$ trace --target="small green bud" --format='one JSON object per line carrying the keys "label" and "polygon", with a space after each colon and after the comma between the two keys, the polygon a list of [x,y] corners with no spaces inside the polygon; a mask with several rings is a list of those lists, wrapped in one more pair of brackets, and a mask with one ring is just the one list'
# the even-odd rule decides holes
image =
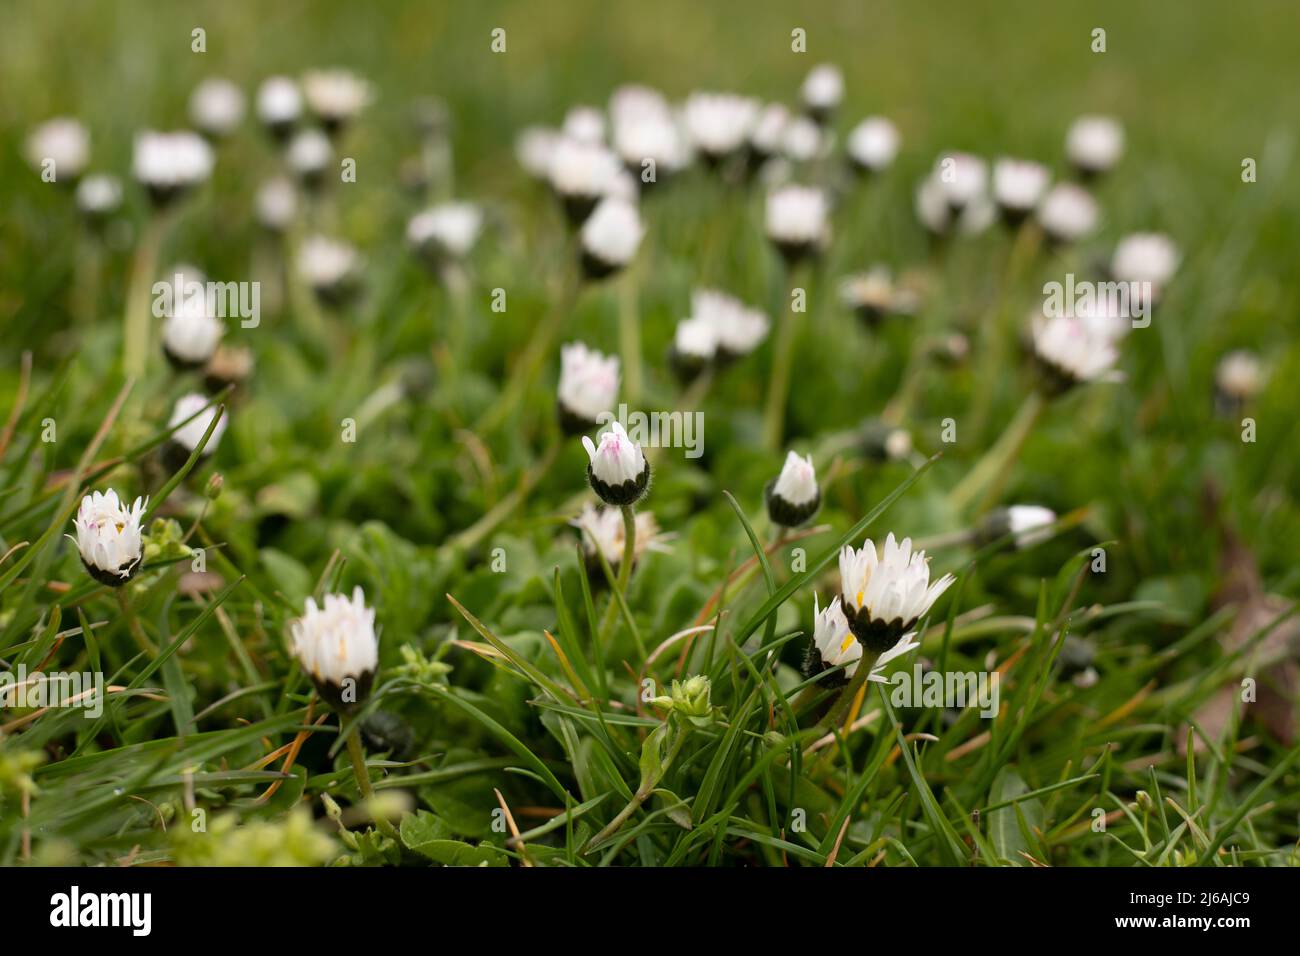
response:
{"label": "small green bud", "polygon": [[214,502],[220,497],[224,484],[223,476],[219,472],[214,472],[209,478],[206,484],[204,493],[207,499]]}
{"label": "small green bud", "polygon": [[1154,802],[1148,792],[1144,790],[1138,790],[1135,796],[1136,803],[1143,813],[1151,813],[1154,808]]}

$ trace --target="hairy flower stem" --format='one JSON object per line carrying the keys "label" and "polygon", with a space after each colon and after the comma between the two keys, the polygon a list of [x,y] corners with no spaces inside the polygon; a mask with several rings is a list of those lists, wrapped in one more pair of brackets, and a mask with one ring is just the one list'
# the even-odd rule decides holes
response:
{"label": "hairy flower stem", "polygon": [[997,499],[1024,444],[1046,405],[1043,395],[1036,389],[1029,393],[1014,417],[999,438],[951,492],[950,501],[955,512],[962,512],[974,505],[973,516],[977,516],[987,510]]}
{"label": "hairy flower stem", "polygon": [[642,386],[642,354],[641,331],[637,292],[639,268],[634,264],[625,271],[618,284],[618,306],[620,347],[623,367],[625,399],[630,407],[635,407],[640,398]]}
{"label": "hairy flower stem", "polygon": [[608,640],[610,629],[616,617],[619,604],[618,596],[622,595],[625,601],[634,558],[636,530],[635,516],[631,505],[622,505],[621,509],[624,527],[624,544],[622,558],[618,571],[616,587],[618,594],[611,594],[609,603],[606,609],[598,632],[600,645],[604,647],[608,646]]}
{"label": "hairy flower stem", "polygon": [[[374,792],[369,779],[365,756],[360,737],[360,727],[355,727],[348,732],[346,743],[356,782],[364,802],[372,805],[374,798]],[[379,814],[375,814],[373,819],[379,829],[385,835],[400,843],[399,834],[387,818]]]}
{"label": "hairy flower stem", "polygon": [[123,322],[122,365],[125,378],[141,380],[150,359],[150,339],[152,312],[150,305],[150,291],[159,256],[163,237],[169,220],[165,213],[153,212],[147,221],[134,253],[126,296]]}
{"label": "hairy flower stem", "polygon": [[126,585],[114,589],[125,622],[129,632],[137,645],[150,659],[156,658],[158,650],[144,633],[126,592]]}
{"label": "hairy flower stem", "polygon": [[833,731],[844,722],[853,703],[862,687],[867,683],[872,668],[879,655],[864,649],[853,676],[833,705],[816,727],[821,731]]}
{"label": "hairy flower stem", "polygon": [[556,458],[559,450],[558,437],[553,437],[541,457],[533,467],[524,473],[516,487],[499,501],[475,523],[458,534],[452,541],[453,548],[470,551],[508,518],[549,470]]}
{"label": "hairy flower stem", "polygon": [[764,447],[771,451],[779,451],[783,437],[786,408],[797,328],[801,313],[792,309],[789,289],[793,287],[795,276],[791,273],[784,304],[780,314],[777,336],[774,344],[771,375],[768,389],[763,431]]}
{"label": "hairy flower stem", "polygon": [[609,824],[587,842],[580,852],[584,854],[604,842],[619,830],[653,792],[663,778],[678,755],[688,733],[679,728],[668,752],[657,773],[642,781],[629,803],[613,818]]}

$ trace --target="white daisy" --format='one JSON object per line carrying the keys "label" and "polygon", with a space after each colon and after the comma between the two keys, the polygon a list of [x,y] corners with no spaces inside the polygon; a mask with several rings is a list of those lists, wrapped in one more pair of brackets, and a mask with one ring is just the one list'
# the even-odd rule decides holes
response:
{"label": "white daisy", "polygon": [[1113,339],[1090,327],[1078,318],[1070,316],[1044,317],[1036,315],[1032,329],[1034,354],[1044,375],[1044,385],[1050,394],[1059,394],[1078,384],[1095,381],[1115,380],[1119,375],[1113,370],[1119,356]]}
{"label": "white daisy", "polygon": [[30,165],[43,172],[46,162],[53,162],[54,181],[70,182],[77,179],[87,166],[90,154],[90,136],[84,125],[78,120],[65,117],[58,117],[46,121],[35,128],[28,137],[25,144],[25,152]]}
{"label": "white daisy", "polygon": [[1065,148],[1068,161],[1086,175],[1106,172],[1120,160],[1124,147],[1124,129],[1116,119],[1106,116],[1086,115],[1078,118],[1071,126],[1067,134]]}
{"label": "white daisy", "polygon": [[618,357],[605,355],[578,341],[561,347],[561,367],[557,399],[561,423],[568,435],[590,430],[598,424],[602,414],[610,411],[615,406],[620,378],[620,363]]}
{"label": "white daisy", "polygon": [[343,69],[307,71],[302,78],[302,89],[307,105],[327,129],[332,131],[356,117],[372,101],[372,90],[368,83],[351,72]]}
{"label": "white daisy", "polygon": [[431,208],[416,215],[407,224],[407,240],[419,250],[437,259],[459,260],[468,255],[479,235],[483,220],[482,210],[476,205],[466,202],[448,202]]}
{"label": "white daisy", "polygon": [[796,527],[805,523],[814,515],[820,504],[820,492],[811,456],[800,457],[795,451],[789,451],[780,473],[765,489],[765,497],[769,516],[774,524],[784,527]]}
{"label": "white daisy", "polygon": [[[164,319],[161,336],[164,352],[169,361],[178,368],[187,369],[203,367],[213,357],[224,331],[223,322],[209,306],[207,293],[201,289],[180,295]],[[182,278],[173,288],[184,289],[196,280]]]}
{"label": "white daisy", "polygon": [[117,177],[109,174],[97,173],[83,177],[78,183],[76,193],[76,202],[79,210],[86,216],[92,219],[100,219],[113,213],[120,207],[123,196],[123,190],[121,182]]}
{"label": "white daisy", "polygon": [[850,132],[846,144],[846,149],[850,159],[859,168],[869,172],[880,172],[892,165],[900,148],[900,136],[894,124],[884,117],[874,116],[863,120]]}
{"label": "white daisy", "polygon": [[139,569],[143,554],[143,545],[141,523],[148,499],[138,498],[128,509],[120,500],[115,490],[110,489],[106,493],[94,492],[84,497],[74,521],[78,551],[88,572],[101,583],[116,587],[123,584]]}
{"label": "white daisy", "polygon": [[[621,562],[625,541],[625,529],[620,509],[585,503],[579,516],[569,523],[581,532],[584,553],[589,563],[589,571],[594,572],[599,568],[599,555],[603,555],[607,563],[616,571]],[[639,510],[634,517],[636,534],[633,544],[633,561],[638,562],[646,551],[668,551],[665,541],[668,536],[661,532],[653,513]],[[593,580],[599,581],[602,577],[593,573]]]}
{"label": "white daisy", "polygon": [[791,184],[779,188],[768,194],[766,201],[765,226],[768,237],[789,260],[793,261],[816,252],[826,244],[829,238],[829,204],[825,193],[819,189]]}
{"label": "white daisy", "polygon": [[242,121],[245,111],[245,98],[241,89],[228,79],[212,77],[204,80],[194,89],[189,102],[189,114],[196,128],[215,137],[223,137],[231,133]]}
{"label": "white daisy", "polygon": [[378,639],[375,629],[375,611],[366,606],[362,589],[356,586],[350,599],[340,594],[325,595],[322,607],[309,597],[306,602],[304,615],[290,623],[293,653],[320,693],[335,709],[354,710],[366,698],[378,666]]}
{"label": "white daisy", "polygon": [[645,231],[636,206],[625,199],[611,197],[602,200],[581,228],[580,237],[584,267],[589,277],[600,278],[617,271],[627,265],[636,253]]}
{"label": "white daisy", "polygon": [[1029,214],[1038,204],[1050,184],[1051,174],[1044,165],[1032,161],[1008,158],[1001,158],[995,162],[993,172],[993,198],[1009,220],[1018,221]]}
{"label": "white daisy", "polygon": [[808,74],[801,88],[800,95],[805,106],[813,116],[824,119],[839,106],[844,94],[844,83],[843,74],[837,66],[828,63],[815,66]]}
{"label": "white daisy", "polygon": [[273,232],[281,232],[288,228],[296,215],[298,206],[298,197],[292,182],[284,177],[277,177],[263,183],[258,189],[255,199],[255,209],[258,222],[265,228]]}
{"label": "white daisy", "polygon": [[924,551],[913,551],[911,539],[906,537],[900,544],[890,532],[881,553],[869,538],[860,550],[845,545],[839,560],[842,602],[845,615],[855,636],[874,652],[880,653],[892,647],[925,614],[955,579],[949,573],[931,583],[927,557]]}
{"label": "white daisy", "polygon": [[1062,244],[1076,242],[1091,233],[1096,227],[1099,215],[1097,203],[1087,190],[1073,183],[1060,183],[1051,188],[1043,198],[1037,211],[1038,222],[1048,237],[1054,241]]}
{"label": "white daisy", "polygon": [[770,325],[767,315],[760,310],[748,307],[739,299],[717,290],[703,288],[692,291],[692,317],[703,320],[713,331],[717,350],[721,357],[730,359],[748,354],[758,347],[767,336]]}
{"label": "white daisy", "polygon": [[212,149],[202,137],[190,130],[167,133],[146,131],[136,136],[134,145],[133,172],[136,179],[145,187],[156,204],[164,204],[185,191],[203,182],[210,176],[214,162]]}
{"label": "white daisy", "polygon": [[258,119],[277,136],[283,136],[301,117],[303,106],[302,95],[298,85],[290,78],[283,76],[272,76],[263,81],[259,87],[256,96],[256,111]]}
{"label": "white daisy", "polygon": [[219,406],[215,404],[208,407],[211,400],[208,396],[197,393],[188,393],[177,400],[168,423],[168,429],[181,425],[169,438],[183,448],[187,455],[197,448],[215,417],[220,416],[203,451],[205,457],[214,453],[228,425],[227,415],[221,412]]}
{"label": "white daisy", "polygon": [[758,116],[759,104],[755,99],[732,94],[700,92],[691,94],[685,103],[683,117],[687,133],[695,147],[708,159],[715,162],[735,153],[744,144]]}
{"label": "white daisy", "polygon": [[590,437],[583,435],[582,442],[589,456],[588,476],[593,489],[604,502],[611,505],[630,505],[643,496],[648,485],[650,466],[639,445],[631,440],[619,422],[613,421],[609,430],[601,434],[599,446],[593,443]]}

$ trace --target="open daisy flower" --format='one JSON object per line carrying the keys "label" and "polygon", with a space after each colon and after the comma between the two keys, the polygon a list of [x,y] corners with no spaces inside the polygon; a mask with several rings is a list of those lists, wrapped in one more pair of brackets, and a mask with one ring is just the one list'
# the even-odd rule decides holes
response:
{"label": "open daisy flower", "polygon": [[75,182],[87,166],[90,156],[90,136],[85,126],[78,120],[65,117],[58,117],[47,121],[36,127],[27,138],[24,151],[29,163],[37,170],[43,172],[47,161],[53,164],[52,172],[55,182]]}
{"label": "open daisy flower", "polygon": [[598,447],[588,436],[582,436],[582,443],[589,456],[588,477],[594,492],[607,504],[619,506],[630,505],[643,497],[647,489],[650,475],[650,465],[639,445],[630,439],[620,422],[613,421],[609,430],[603,433]]}
{"label": "open daisy flower", "polygon": [[706,318],[695,316],[678,321],[669,353],[669,364],[678,379],[683,382],[691,382],[713,363],[717,355],[718,339],[716,328]]}
{"label": "open daisy flower", "polygon": [[[843,670],[824,676],[820,682],[829,687],[842,687],[855,675],[862,653],[862,646],[852,632],[838,596],[825,608],[819,608],[814,593],[814,632],[804,660],[803,669],[805,676],[811,678],[837,667],[843,666]],[[920,644],[912,639],[914,635],[908,634],[901,637],[895,644],[879,654],[873,663],[867,679],[882,684],[889,683],[883,672],[891,661],[918,648]]]}
{"label": "open daisy flower", "polygon": [[333,305],[341,304],[356,290],[361,266],[360,256],[355,248],[346,242],[315,234],[304,240],[299,251],[297,265],[300,275],[323,302]]}
{"label": "open daisy flower", "polygon": [[114,587],[123,585],[138,571],[142,563],[143,547],[141,523],[148,499],[138,497],[130,507],[125,506],[114,489],[104,493],[96,492],[85,496],[74,519],[75,539],[83,564],[90,575],[100,583]]}
{"label": "open daisy flower", "polygon": [[599,203],[615,189],[622,169],[618,156],[601,143],[580,140],[569,136],[561,135],[550,147],[546,160],[548,181],[562,203],[570,224],[576,226],[587,221]]}
{"label": "open daisy flower", "polygon": [[228,425],[228,418],[218,405],[212,403],[209,397],[199,393],[188,393],[177,400],[168,422],[168,429],[176,428],[163,448],[164,462],[174,471],[179,469],[199,445],[215,417],[216,422],[201,455],[204,460],[214,453]]}
{"label": "open daisy flower", "polygon": [[467,256],[476,242],[482,227],[483,213],[477,205],[467,202],[450,202],[435,206],[415,215],[408,223],[406,234],[408,240],[417,251],[435,263],[461,260]]}
{"label": "open daisy flower", "polygon": [[890,532],[880,553],[869,538],[860,550],[846,544],[840,555],[841,599],[844,614],[854,635],[873,653],[880,654],[889,649],[908,632],[955,580],[950,573],[931,583],[927,556],[924,551],[913,551],[911,538],[904,538],[900,544]]}
{"label": "open daisy flower", "polygon": [[1099,216],[1097,202],[1085,188],[1073,183],[1060,183],[1050,189],[1039,204],[1036,215],[1039,224],[1050,241],[1060,245],[1076,242],[1095,230]]}
{"label": "open daisy flower", "polygon": [[208,179],[214,164],[212,149],[200,135],[191,131],[163,132],[146,131],[137,135],[134,146],[133,163],[133,175],[146,189],[154,205],[159,208],[168,205],[180,196]]}
{"label": "open daisy flower", "polygon": [[1039,203],[1050,185],[1051,175],[1048,169],[1040,163],[1022,159],[1002,158],[995,163],[993,170],[993,197],[1007,223],[1017,225],[1026,219]]}
{"label": "open daisy flower", "polygon": [[769,516],[774,524],[788,528],[798,527],[811,519],[820,506],[820,492],[811,456],[800,457],[795,451],[789,451],[780,474],[766,485],[765,496]]}
{"label": "open daisy flower", "polygon": [[194,89],[189,102],[190,117],[196,128],[213,138],[222,138],[231,134],[243,119],[246,107],[244,94],[236,84],[224,78],[212,77],[203,81]]}
{"label": "open daisy flower", "polygon": [[894,162],[900,147],[900,136],[894,124],[884,117],[872,116],[863,120],[850,131],[846,143],[846,151],[855,168],[863,172],[874,174],[882,172]]}
{"label": "open daisy flower", "polygon": [[[582,512],[569,523],[581,532],[583,550],[590,580],[597,584],[605,582],[598,555],[602,555],[615,573],[622,559],[625,542],[625,526],[619,509],[610,507],[597,507],[588,502],[584,504]],[[653,513],[640,510],[635,516],[635,536],[633,544],[634,565],[646,551],[668,551],[666,541],[669,536],[661,531]]]}
{"label": "open daisy flower", "polygon": [[317,117],[328,133],[334,135],[359,114],[372,100],[372,91],[368,83],[348,70],[340,69],[307,71],[302,78],[302,91],[308,107]]}
{"label": "open daisy flower", "polygon": [[334,148],[328,136],[316,128],[306,128],[298,131],[292,135],[285,152],[286,165],[302,184],[309,189],[316,190],[324,184],[326,174],[333,162]]}
{"label": "open daisy flower", "polygon": [[1135,233],[1122,238],[1115,249],[1110,262],[1110,274],[1115,280],[1137,284],[1150,290],[1153,305],[1177,270],[1181,258],[1178,248],[1169,236],[1159,233]]}
{"label": "open daisy flower", "polygon": [[749,354],[763,342],[770,328],[770,322],[766,314],[758,309],[751,308],[735,297],[714,289],[700,288],[692,292],[692,318],[701,320],[711,328],[716,344],[716,356],[719,361],[730,361]]}
{"label": "open daisy flower", "polygon": [[625,268],[635,255],[645,231],[635,204],[623,199],[611,197],[602,200],[581,229],[580,237],[584,272],[590,280],[604,278]]}
{"label": "open daisy flower", "polygon": [[1116,381],[1121,377],[1114,367],[1119,354],[1112,338],[1076,317],[1064,316],[1045,318],[1040,315],[1034,317],[1032,327],[1033,351],[1041,376],[1042,387],[1049,396],[1059,395],[1080,384],[1097,381]]}
{"label": "open daisy flower", "polygon": [[759,105],[758,100],[733,94],[697,92],[688,97],[683,110],[683,119],[687,134],[695,148],[710,165],[716,166],[737,153],[747,142],[750,131],[758,117]]}
{"label": "open daisy flower", "polygon": [[366,606],[362,589],[356,586],[350,599],[342,594],[327,594],[319,607],[313,598],[307,598],[304,615],[291,623],[292,650],[319,693],[339,713],[353,713],[368,696],[378,665],[378,639],[375,629],[375,610]]}
{"label": "open daisy flower", "polygon": [[605,355],[578,342],[561,347],[561,367],[557,399],[557,412],[562,430],[568,435],[580,434],[596,427],[602,415],[610,411],[616,402],[620,378],[620,363],[618,357]]}
{"label": "open daisy flower", "polygon": [[789,264],[795,263],[818,253],[830,241],[829,204],[826,194],[820,189],[790,184],[778,188],[767,196],[765,214],[766,234]]}

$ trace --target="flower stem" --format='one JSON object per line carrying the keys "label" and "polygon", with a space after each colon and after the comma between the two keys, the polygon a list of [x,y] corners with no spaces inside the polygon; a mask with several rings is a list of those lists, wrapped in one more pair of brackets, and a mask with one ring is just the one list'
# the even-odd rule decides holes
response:
{"label": "flower stem", "polygon": [[663,778],[678,755],[687,735],[685,731],[679,729],[665,759],[661,765],[658,773],[642,781],[629,803],[611,820],[609,824],[587,842],[580,853],[584,853],[604,842],[619,830],[653,792],[657,785]]}
{"label": "flower stem", "polygon": [[452,541],[453,548],[467,551],[472,549],[508,518],[549,470],[556,458],[559,448],[558,438],[552,438],[539,461],[522,476],[517,486],[472,525],[459,533]]}
{"label": "flower stem", "polygon": [[124,620],[131,635],[138,647],[151,659],[157,656],[158,650],[145,634],[134,611],[127,593],[127,586],[123,586],[114,589]]}
{"label": "flower stem", "polygon": [[642,387],[642,350],[640,321],[637,296],[637,268],[634,264],[626,270],[619,284],[619,335],[623,366],[625,399],[633,408],[639,400]]}
{"label": "flower stem", "polygon": [[782,442],[787,400],[796,334],[800,313],[790,308],[790,298],[788,294],[780,314],[777,336],[774,345],[771,376],[768,389],[763,431],[764,445],[769,451],[779,451]]}
{"label": "flower stem", "polygon": [[610,628],[616,617],[619,603],[617,595],[621,595],[626,599],[628,585],[634,560],[636,529],[634,512],[630,505],[622,505],[621,509],[624,527],[624,543],[622,559],[619,567],[616,586],[617,594],[611,596],[599,629],[599,640],[602,647],[606,647]]}
{"label": "flower stem", "polygon": [[844,721],[852,704],[861,689],[867,682],[871,669],[879,655],[864,649],[853,676],[833,705],[817,726],[821,730],[834,730]]}
{"label": "flower stem", "polygon": [[[368,804],[374,803],[374,792],[369,779],[365,756],[360,737],[360,727],[355,727],[347,733],[347,747],[357,785],[364,801]],[[387,818],[377,814],[373,818],[381,832],[400,843],[400,838],[396,830]]]}
{"label": "flower stem", "polygon": [[149,303],[149,295],[167,222],[165,214],[156,212],[148,219],[135,250],[131,268],[123,321],[122,367],[125,377],[139,381],[143,376],[150,357],[150,338],[152,314]]}
{"label": "flower stem", "polygon": [[975,503],[974,515],[982,514],[995,501],[1006,481],[1019,453],[1046,405],[1044,396],[1036,389],[1029,393],[1014,417],[999,438],[951,492],[950,501],[955,511],[962,512]]}

